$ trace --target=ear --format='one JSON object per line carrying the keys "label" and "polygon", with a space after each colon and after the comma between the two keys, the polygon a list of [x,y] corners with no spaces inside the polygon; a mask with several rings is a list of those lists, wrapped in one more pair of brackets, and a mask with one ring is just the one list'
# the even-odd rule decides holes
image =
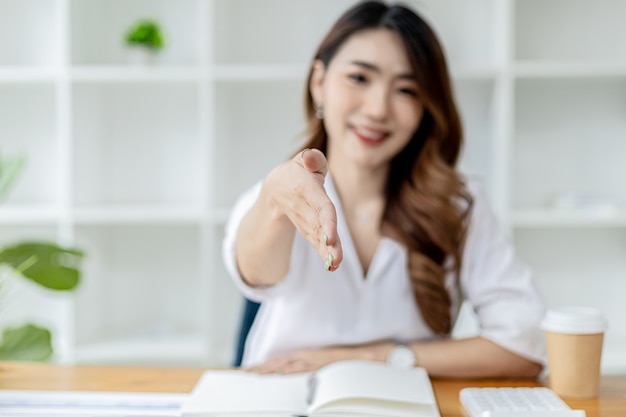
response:
{"label": "ear", "polygon": [[322,88],[324,80],[325,74],[325,66],[321,60],[315,60],[313,64],[312,71],[309,88],[312,97],[314,101],[314,105],[319,106],[323,106],[323,90]]}

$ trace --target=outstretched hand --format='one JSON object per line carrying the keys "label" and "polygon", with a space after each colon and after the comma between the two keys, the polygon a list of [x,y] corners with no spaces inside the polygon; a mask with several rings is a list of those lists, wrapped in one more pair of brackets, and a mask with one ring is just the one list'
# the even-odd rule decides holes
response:
{"label": "outstretched hand", "polygon": [[338,268],[343,258],[341,244],[337,231],[337,216],[335,207],[325,191],[324,180],[328,172],[327,160],[322,152],[316,149],[305,149],[290,160],[276,169],[268,176],[268,180],[281,184],[275,189],[284,191],[275,193],[273,200],[276,208],[289,219],[294,226],[317,250],[323,260],[325,269],[333,271]]}

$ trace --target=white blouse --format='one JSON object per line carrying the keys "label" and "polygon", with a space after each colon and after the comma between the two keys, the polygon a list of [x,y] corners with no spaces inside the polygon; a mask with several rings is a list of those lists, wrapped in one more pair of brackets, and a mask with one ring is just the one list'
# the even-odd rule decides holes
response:
{"label": "white blouse", "polygon": [[[223,246],[223,256],[227,270],[245,297],[262,303],[246,342],[242,366],[253,366],[278,355],[303,348],[361,344],[389,340],[406,342],[439,338],[425,323],[416,305],[408,274],[408,252],[403,245],[389,238],[382,237],[365,278],[332,180],[328,174],[325,183],[326,191],[336,208],[344,258],[339,268],[333,272],[326,271],[318,252],[296,231],[292,248],[289,273],[280,283],[270,287],[250,287],[242,280],[236,264],[235,245],[238,228],[243,218],[258,197],[261,187],[259,183],[242,195],[234,207],[227,225]],[[453,274],[446,276],[446,286],[452,299],[451,316],[455,322],[462,302],[467,299],[476,313],[480,326],[480,335],[528,359],[545,363],[544,341],[540,323],[544,310],[543,302],[533,282],[531,271],[516,259],[513,247],[498,225],[484,195],[476,183],[470,182],[468,186],[474,200],[471,222],[465,246],[459,288],[455,288]]]}

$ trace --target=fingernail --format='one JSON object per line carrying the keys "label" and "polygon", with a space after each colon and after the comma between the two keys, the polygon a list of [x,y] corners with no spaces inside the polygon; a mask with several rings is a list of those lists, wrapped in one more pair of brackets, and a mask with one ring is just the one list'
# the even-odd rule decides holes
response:
{"label": "fingernail", "polygon": [[323,242],[326,247],[327,245],[327,243],[328,237],[326,233],[324,233],[323,236]]}
{"label": "fingernail", "polygon": [[325,269],[328,271],[329,271],[333,261],[333,257],[331,253],[329,253],[324,264]]}

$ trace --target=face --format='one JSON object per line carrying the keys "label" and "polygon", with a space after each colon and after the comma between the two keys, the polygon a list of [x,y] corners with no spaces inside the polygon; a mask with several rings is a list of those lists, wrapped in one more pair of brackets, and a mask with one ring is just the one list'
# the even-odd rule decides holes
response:
{"label": "face", "polygon": [[424,111],[418,93],[418,86],[414,79],[412,69],[400,37],[388,29],[373,29],[354,34],[341,46],[326,68],[321,62],[316,61],[311,82],[311,92],[315,102],[323,107],[325,128],[328,134],[328,150],[329,162],[352,163],[363,169],[374,169],[387,167],[390,160],[406,146],[419,125]]}

